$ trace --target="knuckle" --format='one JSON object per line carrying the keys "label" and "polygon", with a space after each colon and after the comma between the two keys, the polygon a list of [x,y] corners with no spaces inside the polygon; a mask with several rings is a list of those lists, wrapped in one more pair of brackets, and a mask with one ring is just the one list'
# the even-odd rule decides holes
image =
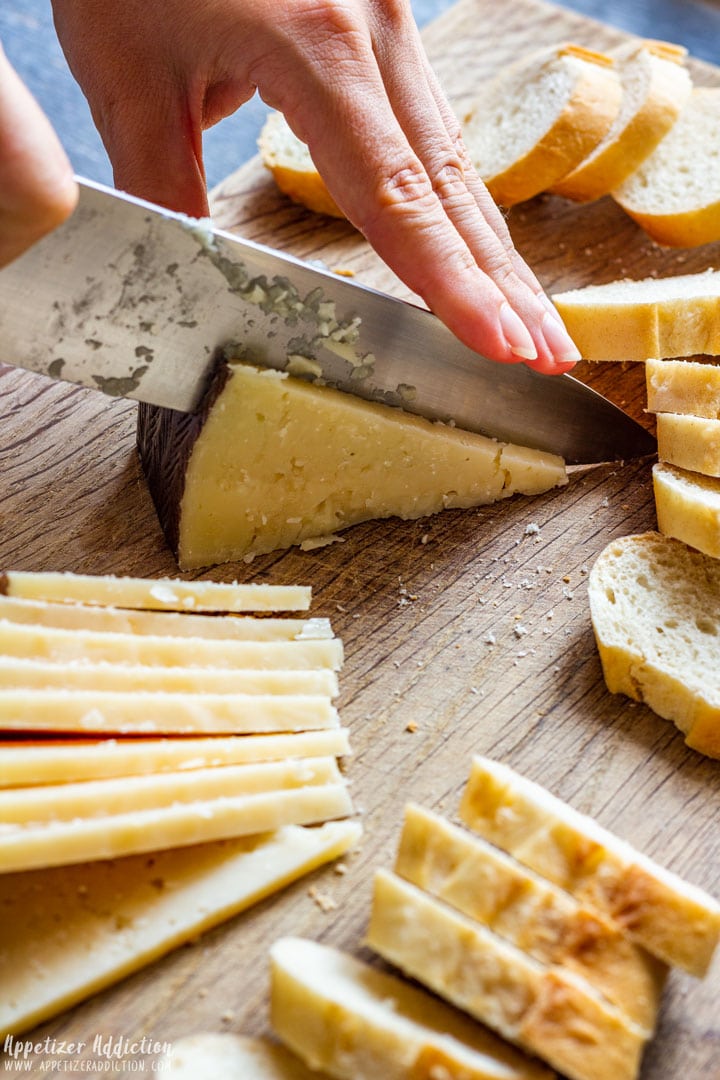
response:
{"label": "knuckle", "polygon": [[377,204],[389,210],[400,206],[407,209],[415,209],[420,212],[429,208],[435,197],[433,186],[427,173],[418,159],[408,159],[399,163],[381,178],[377,193]]}

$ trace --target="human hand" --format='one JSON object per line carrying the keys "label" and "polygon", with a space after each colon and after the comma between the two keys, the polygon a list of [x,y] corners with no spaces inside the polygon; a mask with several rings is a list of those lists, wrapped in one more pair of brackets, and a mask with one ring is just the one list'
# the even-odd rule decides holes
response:
{"label": "human hand", "polygon": [[70,164],[48,120],[11,65],[0,46],[0,267],[4,266],[63,221],[73,210],[77,200],[77,189]]}
{"label": "human hand", "polygon": [[57,30],[71,67],[85,93],[114,168],[116,186],[136,195],[200,218],[208,213],[202,156],[202,131],[237,109],[258,90],[266,103],[283,112],[297,136],[307,143],[313,158],[337,204],[393,270],[470,347],[499,362],[523,362],[548,374],[568,370],[580,356],[536,279],[513,246],[505,221],[474,171],[460,137],[460,129],[430,67],[407,0],[167,0],[161,4],[140,0],[53,0]]}

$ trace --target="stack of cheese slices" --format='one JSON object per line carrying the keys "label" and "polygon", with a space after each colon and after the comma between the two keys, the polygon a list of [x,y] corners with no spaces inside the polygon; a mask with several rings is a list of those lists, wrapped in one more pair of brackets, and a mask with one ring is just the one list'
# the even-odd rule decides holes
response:
{"label": "stack of cheese slices", "polygon": [[[475,102],[463,120],[463,135],[471,160],[497,202],[507,208],[547,191],[583,203],[609,194],[655,241],[672,246],[690,246],[720,240],[720,173],[717,168],[716,148],[720,143],[720,88],[694,88],[685,64],[686,49],[670,43],[635,39],[605,54],[569,42],[547,47],[523,57],[477,88]],[[335,216],[344,216],[314,166],[308,148],[294,136],[281,114],[271,113],[258,140],[261,157],[282,192],[311,210]]]}
{"label": "stack of cheese slices", "polygon": [[338,760],[350,750],[333,703],[343,651],[327,620],[278,614],[307,611],[311,597],[307,588],[10,572],[0,576],[0,790],[0,956],[9,981],[0,1006],[0,1032],[18,1033],[352,847],[360,834]]}
{"label": "stack of cheese slices", "polygon": [[463,828],[417,806],[408,805],[394,872],[377,871],[367,944],[391,964],[447,1002],[334,948],[297,938],[281,938],[271,948],[271,1023],[279,1039],[300,1058],[306,1070],[274,1044],[219,1036],[193,1038],[175,1045],[166,1063],[171,1074],[181,1076],[272,1077],[281,1080],[306,1080],[318,1070],[337,1080],[415,1080],[419,1077],[461,1077],[465,1080],[548,1080],[555,1068],[570,1080],[630,1080],[637,1076],[644,1047],[652,1036],[670,964],[701,977],[706,973],[720,934],[720,905],[537,785],[500,763],[476,757],[460,807]]}
{"label": "stack of cheese slices", "polygon": [[659,532],[612,542],[601,554],[589,579],[592,618],[608,689],[645,701],[659,714],[676,722],[691,747],[715,758],[720,755],[720,429],[720,272],[710,270],[701,273],[637,281],[619,281],[554,295],[556,305],[584,358],[591,360],[628,360],[645,362],[648,411],[656,414],[659,462],[653,466],[653,483]]}

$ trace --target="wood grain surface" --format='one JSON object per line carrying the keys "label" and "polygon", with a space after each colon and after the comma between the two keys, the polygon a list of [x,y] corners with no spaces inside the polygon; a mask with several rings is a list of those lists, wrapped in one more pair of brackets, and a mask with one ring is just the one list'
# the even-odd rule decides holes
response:
{"label": "wood grain surface", "polygon": [[[508,762],[686,878],[720,897],[720,765],[688,749],[672,724],[604,688],[593,638],[586,595],[587,573],[598,553],[612,537],[655,527],[649,460],[580,470],[565,490],[413,523],[393,520],[354,527],[341,543],[310,553],[290,552],[217,568],[203,577],[312,585],[314,614],[329,616],[347,648],[339,708],[355,747],[347,771],[365,829],[365,841],[342,877],[328,868],[38,1029],[33,1038],[149,1037],[167,1042],[203,1030],[267,1031],[267,949],[282,934],[305,934],[369,958],[363,946],[373,869],[393,861],[405,801],[411,799],[454,816],[474,751]],[[134,447],[134,406],[7,368],[0,368],[0,567],[157,575],[175,574],[138,467]],[[719,262],[718,246],[680,253],[657,248],[609,199],[584,207],[542,196],[512,211],[508,220],[516,243],[549,291],[615,278],[702,270]],[[432,60],[458,111],[463,114],[482,79],[507,60],[543,42],[569,40],[604,48],[622,39],[622,34],[536,0],[463,0],[424,32]],[[408,295],[349,225],[310,216],[281,198],[256,160],[214,191],[216,223],[290,252],[354,270],[358,280],[400,295]],[[709,975],[703,982],[672,973],[657,1035],[645,1054],[642,1080],[720,1078],[720,958]],[[645,422],[643,373],[640,365],[598,365],[578,373]],[[693,63],[695,81],[720,84],[719,71]],[[337,905],[322,911],[307,890],[313,883]],[[39,1077],[48,1054],[38,1054],[33,1065]]]}

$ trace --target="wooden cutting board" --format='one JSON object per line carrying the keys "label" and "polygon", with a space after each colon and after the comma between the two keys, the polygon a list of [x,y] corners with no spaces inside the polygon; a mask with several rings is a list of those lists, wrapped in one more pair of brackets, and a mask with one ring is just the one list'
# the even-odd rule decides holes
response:
{"label": "wooden cutting board", "polygon": [[[315,615],[328,615],[347,648],[339,708],[355,745],[348,773],[365,828],[365,842],[344,876],[322,872],[39,1029],[36,1035],[92,1042],[94,1035],[172,1040],[203,1029],[258,1033],[267,1029],[267,949],[273,938],[288,933],[307,935],[363,955],[373,869],[391,864],[408,798],[453,816],[475,751],[506,761],[685,877],[720,897],[720,765],[688,750],[673,725],[604,688],[585,599],[587,574],[597,554],[612,537],[655,527],[649,461],[581,470],[565,490],[477,510],[450,512],[420,523],[390,521],[355,527],[337,544],[306,554],[295,551],[217,568],[206,577],[313,585]],[[0,567],[155,575],[175,574],[134,455],[134,405],[0,367]],[[654,247],[609,199],[584,207],[542,196],[508,215],[515,242],[549,291],[617,278],[705,269],[720,261],[718,245],[687,253]],[[544,42],[571,40],[603,49],[624,39],[621,33],[537,0],[463,0],[424,32],[431,59],[461,115],[482,79],[506,61]],[[358,280],[400,295],[408,295],[349,225],[309,215],[280,197],[256,159],[219,186],[212,199],[217,224],[297,254],[354,270]],[[646,1053],[643,1080],[705,1080],[720,1076],[720,967],[719,959],[704,982],[673,974],[656,1038]],[[644,421],[644,375],[640,365],[598,365],[579,374]],[[720,71],[693,62],[696,82],[720,84]],[[313,883],[337,905],[325,912],[307,892]]]}

